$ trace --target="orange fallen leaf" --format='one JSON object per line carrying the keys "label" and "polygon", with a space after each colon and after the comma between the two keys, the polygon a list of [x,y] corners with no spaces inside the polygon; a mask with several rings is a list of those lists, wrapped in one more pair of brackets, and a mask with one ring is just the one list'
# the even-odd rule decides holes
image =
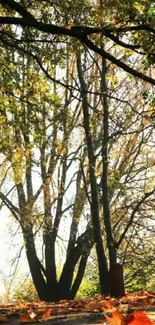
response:
{"label": "orange fallen leaf", "polygon": [[103,311],[108,309],[112,309],[110,308],[114,307],[114,301],[110,300],[109,301],[103,300],[102,300],[98,302],[91,302],[86,305],[86,309],[92,312],[95,311]]}
{"label": "orange fallen leaf", "polygon": [[26,313],[22,315],[23,314],[19,314],[21,322],[27,323],[28,322],[38,322],[38,319],[35,317],[31,317],[26,311]]}
{"label": "orange fallen leaf", "polygon": [[113,299],[107,301],[105,300],[101,301],[102,303],[102,310],[106,310],[105,311],[109,309],[114,308],[116,307],[116,303],[115,300],[111,300]]}
{"label": "orange fallen leaf", "polygon": [[27,322],[37,322],[42,319],[49,318],[50,316],[50,312],[51,314],[52,307],[48,307],[47,309],[43,311],[38,311],[38,313],[35,309],[35,312],[32,308],[28,310],[29,311],[24,314],[19,314],[20,318],[21,321],[26,323]]}
{"label": "orange fallen leaf", "polygon": [[149,325],[155,325],[155,323],[150,320],[147,316],[145,312],[140,311],[136,311],[128,315],[121,315],[118,308],[116,308],[116,310],[112,312],[112,317],[110,317],[105,314],[105,316],[108,322],[113,325]]}
{"label": "orange fallen leaf", "polygon": [[89,304],[88,302],[87,308],[86,306],[87,310],[88,310],[92,312],[95,311],[102,311],[102,309],[103,305],[98,302],[90,302]]}
{"label": "orange fallen leaf", "polygon": [[127,315],[124,317],[125,321],[125,325],[143,325],[141,324],[150,325],[155,325],[155,323],[150,320],[147,316],[145,312],[140,311],[136,311],[132,313],[128,315]]}
{"label": "orange fallen leaf", "polygon": [[46,311],[41,312],[38,314],[37,315],[37,319],[48,318],[51,316],[52,307],[48,307],[46,310]]}
{"label": "orange fallen leaf", "polygon": [[116,310],[112,312],[112,317],[108,316],[105,314],[105,316],[108,322],[113,325],[125,325],[125,323],[121,316],[120,312],[118,308],[116,308]]}

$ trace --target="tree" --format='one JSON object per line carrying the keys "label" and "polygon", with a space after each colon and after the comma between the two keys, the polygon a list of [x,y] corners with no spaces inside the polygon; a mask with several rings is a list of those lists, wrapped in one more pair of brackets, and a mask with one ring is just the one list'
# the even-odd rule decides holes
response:
{"label": "tree", "polygon": [[[147,103],[148,113],[145,109],[141,111],[146,94],[151,101],[151,94],[149,90],[143,92],[140,106],[136,109],[137,101],[132,98],[142,85],[141,81],[137,81],[136,77],[153,85],[152,71],[147,68],[153,61],[153,53],[152,49],[154,29],[153,24],[152,5],[151,1],[139,6],[132,0],[129,5],[125,0],[117,11],[117,5],[110,1],[106,3],[82,2],[70,6],[69,0],[64,4],[58,1],[56,5],[43,0],[38,11],[36,11],[36,1],[29,4],[25,1],[24,6],[12,0],[1,1],[3,11],[0,22],[4,24],[1,33],[1,45],[8,50],[10,55],[14,49],[26,58],[28,70],[29,62],[33,62],[39,74],[44,73],[49,82],[53,81],[66,89],[63,104],[64,114],[56,104],[59,97],[55,86],[53,101],[54,110],[50,113],[49,104],[45,92],[50,99],[51,93],[46,87],[44,96],[41,100],[41,108],[36,122],[36,114],[29,109],[29,104],[24,113],[24,124],[29,127],[23,131],[23,122],[21,128],[22,138],[17,125],[12,137],[16,139],[15,156],[10,155],[13,168],[22,220],[21,224],[26,245],[31,272],[41,299],[44,299],[45,286],[44,276],[51,291],[56,293],[54,297],[50,294],[46,296],[46,300],[62,298],[62,291],[65,298],[74,296],[83,274],[89,251],[95,241],[98,258],[101,288],[102,293],[109,293],[109,262],[111,267],[116,261],[119,248],[122,252],[121,246],[135,222],[136,217],[144,203],[149,204],[154,192],[150,179],[153,165],[148,153],[146,160],[148,165],[143,164],[145,145],[149,143],[152,136],[153,125],[149,125],[152,112],[151,105]],[[76,104],[80,107],[79,98],[82,102],[83,116],[86,144],[86,149],[82,152],[80,146],[77,150],[74,158],[82,160],[77,169],[77,198],[81,197],[81,188],[83,189],[82,194],[85,199],[80,209],[80,215],[85,207],[90,203],[93,228],[93,238],[84,255],[82,255],[82,245],[86,242],[92,231],[88,222],[88,227],[78,241],[76,237],[78,226],[77,218],[73,219],[66,260],[60,280],[56,280],[55,254],[54,247],[62,214],[63,199],[65,194],[65,185],[69,154],[69,141],[77,124],[82,122],[80,112],[74,120],[73,114],[76,110],[70,107],[73,98],[77,100]],[[39,263],[35,250],[32,227],[29,216],[33,214],[34,203],[43,192],[44,208],[44,234],[46,269]],[[35,139],[34,143],[39,147],[42,184],[34,196],[31,185],[33,157],[31,143],[32,135]],[[57,169],[61,171],[56,202],[51,202],[50,185]],[[64,81],[62,77],[58,79],[52,66],[58,64],[63,53],[67,74]],[[28,202],[24,192],[25,188],[17,159],[22,163],[23,159],[22,152],[24,147],[26,154],[24,164],[27,186],[27,192]],[[76,81],[77,74],[73,71],[69,72],[68,60],[75,58],[70,54],[77,53],[77,69],[80,85]],[[81,260],[77,279],[71,293],[70,290],[74,267],[81,255]],[[16,218],[19,211],[1,191],[1,198],[6,205],[11,208]],[[57,201],[55,220],[51,228],[51,209]],[[21,115],[13,112],[13,119],[19,126]],[[59,147],[55,146],[60,134],[64,145]],[[132,97],[128,92],[130,81],[136,89],[131,91]],[[139,181],[138,191],[131,193],[130,186],[135,187]],[[99,78],[99,84],[92,74],[94,68]],[[3,127],[8,118],[4,109]],[[9,147],[5,138],[2,150]],[[106,21],[103,20],[103,11],[106,7]],[[124,99],[119,100],[114,91],[120,94]],[[89,167],[84,163],[88,153]],[[125,70],[124,75],[120,76],[120,69]],[[51,152],[47,154],[47,148],[52,147]],[[146,50],[146,41],[151,45]],[[77,210],[77,201],[73,202]],[[105,232],[108,239],[102,237]],[[103,218],[101,221],[101,213],[103,209]],[[128,81],[124,84],[124,76]],[[113,152],[118,154],[113,158]],[[140,13],[144,9],[145,15]],[[34,94],[30,92],[30,99]],[[52,132],[48,133],[52,125]],[[89,9],[90,16],[86,15]],[[142,180],[145,173],[145,182]],[[122,253],[119,258],[123,260]],[[69,277],[68,267],[71,271]],[[19,26],[15,31],[15,26]]]}
{"label": "tree", "polygon": [[[110,282],[108,288],[108,260],[111,271],[117,262],[118,253],[120,246],[124,240],[131,226],[134,226],[136,215],[141,212],[141,207],[144,203],[148,204],[147,199],[153,195],[155,188],[151,186],[152,180],[152,173],[145,178],[149,170],[153,172],[154,166],[151,153],[148,155],[146,148],[153,148],[151,143],[154,130],[153,123],[150,124],[149,117],[152,113],[152,106],[150,105],[138,108],[137,102],[136,114],[132,108],[134,101],[130,101],[130,107],[128,109],[128,114],[123,113],[121,109],[125,109],[129,102],[120,100],[119,109],[115,108],[114,110],[109,107],[111,106],[110,97],[107,102],[107,96],[102,95],[102,87],[106,90],[111,89],[108,83],[108,79],[113,82],[117,77],[112,77],[111,69],[106,66],[106,62],[101,62],[102,83],[100,92],[101,96],[100,103],[95,106],[95,110],[98,114],[95,125],[97,134],[97,126],[102,122],[99,122],[100,116],[103,116],[103,123],[101,129],[100,148],[100,163],[101,175],[96,177],[96,172],[99,154],[94,144],[95,142],[93,130],[91,126],[92,124],[91,111],[93,111],[93,106],[89,94],[91,92],[87,85],[93,88],[93,79],[90,81],[87,74],[87,83],[84,78],[85,73],[84,62],[82,67],[81,59],[78,59],[77,66],[81,88],[81,94],[83,101],[84,126],[86,135],[89,161],[91,190],[91,196],[93,227],[97,236],[94,235],[94,241],[99,244],[99,232],[96,227],[98,225],[101,230],[99,203],[98,204],[99,193],[97,183],[100,182],[102,189],[102,197],[101,204],[103,204],[103,215],[106,238],[106,244],[109,252],[107,261],[104,250],[99,258],[98,246],[96,245],[98,260],[106,261],[103,267],[104,272],[100,272],[101,291],[106,294],[109,290],[113,291],[113,288],[109,289],[112,284]],[[140,199],[132,194],[133,198],[129,195],[131,204],[127,202],[127,192],[129,192],[133,183],[133,190],[137,182],[136,177],[138,177],[139,187],[138,193]],[[113,208],[116,203],[120,214],[115,211],[113,216]],[[120,118],[122,120],[123,115],[125,119],[123,124],[117,124]],[[107,271],[106,284],[103,282],[105,270]],[[116,148],[119,144],[118,151],[118,157],[115,148],[115,142],[117,137],[117,141]],[[122,289],[118,290],[118,295],[123,294],[123,284]],[[122,195],[124,198],[122,204],[119,202]],[[146,161],[144,163],[144,151],[145,149]],[[122,93],[120,86],[118,86],[120,93]],[[122,230],[119,226],[123,223]],[[126,216],[123,214],[126,208]],[[123,142],[126,147],[123,149]],[[115,286],[120,282],[116,281]],[[110,177],[111,172],[114,177]],[[135,91],[132,91],[132,97]],[[115,151],[115,157],[112,155]],[[111,178],[112,184],[109,183]],[[116,184],[114,180],[116,176]],[[101,86],[97,85],[98,89]],[[144,184],[147,184],[146,188]]]}
{"label": "tree", "polygon": [[[1,99],[1,146],[3,177],[0,195],[1,199],[11,212],[21,227],[31,274],[40,299],[48,301],[74,297],[81,282],[88,256],[93,243],[91,226],[83,216],[85,226],[79,229],[79,225],[86,203],[85,185],[83,179],[79,154],[85,159],[84,155],[81,150],[80,138],[78,145],[74,150],[74,143],[71,148],[69,143],[79,115],[79,102],[77,104],[75,113],[72,117],[71,99],[66,89],[60,100],[56,86],[52,84],[48,84],[38,68],[33,66],[32,60],[16,51],[10,56],[1,58],[3,67],[1,75],[1,84],[3,88]],[[61,223],[65,222],[66,217],[70,225],[66,235],[66,259],[59,280],[56,268],[57,241],[61,239]],[[42,237],[43,255],[42,257],[37,245],[38,236]],[[5,183],[9,172],[12,179],[9,184]],[[73,187],[76,194],[70,194]],[[68,81],[68,68],[65,75]],[[10,200],[13,194],[14,203]],[[75,273],[75,267],[77,267],[77,273]],[[70,199],[66,199],[69,194]],[[75,182],[76,186],[72,187]]]}

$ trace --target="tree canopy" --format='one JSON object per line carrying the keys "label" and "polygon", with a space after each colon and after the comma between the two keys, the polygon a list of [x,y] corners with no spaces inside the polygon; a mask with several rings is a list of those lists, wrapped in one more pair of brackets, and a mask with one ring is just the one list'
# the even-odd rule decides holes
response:
{"label": "tree canopy", "polygon": [[[134,1],[123,1],[123,4],[118,5],[117,1],[102,1],[99,3],[96,1],[79,1],[75,4],[71,4],[69,0],[62,4],[58,0],[54,5],[52,1],[33,2],[24,2],[24,4],[12,0],[0,1],[4,9],[4,13],[0,18],[0,23],[2,24],[1,37],[1,41],[5,44],[12,46],[19,44],[24,43],[24,40],[20,39],[8,31],[10,25],[25,27],[29,28],[31,38],[28,42],[36,42],[37,36],[32,32],[41,31],[44,35],[55,36],[60,36],[60,41],[63,35],[71,37],[80,42],[84,46],[112,62],[125,71],[136,77],[140,78],[154,85],[155,83],[154,79],[150,76],[145,75],[143,70],[139,71],[122,60],[117,58],[98,44],[98,40],[102,37],[104,42],[105,39],[111,39],[113,43],[119,45],[132,51],[137,52],[147,58],[150,62],[154,60],[154,51],[153,47],[154,41],[154,6],[152,1],[143,1],[141,5]],[[128,36],[129,31],[131,33],[130,40]],[[76,14],[80,11],[82,15]],[[86,15],[89,10],[89,17]],[[107,10],[107,13],[103,13]]]}

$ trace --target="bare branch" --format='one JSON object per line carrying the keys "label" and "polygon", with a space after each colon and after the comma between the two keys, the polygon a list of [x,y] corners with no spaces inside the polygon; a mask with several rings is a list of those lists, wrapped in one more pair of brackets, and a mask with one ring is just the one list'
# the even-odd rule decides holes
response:
{"label": "bare branch", "polygon": [[6,195],[4,195],[0,190],[0,197],[1,199],[10,210],[14,215],[18,221],[17,213],[18,215],[20,212],[20,210],[8,199]]}
{"label": "bare branch", "polygon": [[130,215],[130,219],[128,223],[121,236],[120,237],[119,241],[116,243],[116,247],[117,249],[123,240],[128,230],[132,223],[136,213],[136,211],[137,213],[140,207],[145,201],[145,200],[153,194],[155,193],[155,186],[152,191],[145,193],[145,194],[142,198],[136,205],[132,212],[131,217]]}

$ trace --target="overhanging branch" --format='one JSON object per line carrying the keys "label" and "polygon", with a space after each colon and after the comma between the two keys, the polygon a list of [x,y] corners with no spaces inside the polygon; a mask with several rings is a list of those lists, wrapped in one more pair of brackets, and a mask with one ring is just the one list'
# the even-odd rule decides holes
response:
{"label": "overhanging branch", "polygon": [[90,49],[96,53],[100,54],[103,57],[107,59],[117,66],[119,67],[130,74],[147,82],[153,85],[155,85],[155,79],[153,79],[147,76],[142,73],[137,71],[126,64],[120,60],[116,58],[109,53],[108,54],[105,50],[98,47],[90,40],[89,41],[88,37],[84,37],[83,40],[83,44],[87,46]]}
{"label": "overhanging branch", "polygon": [[[151,26],[143,24],[144,25],[121,27],[123,28],[109,28],[105,26],[104,28],[99,28],[84,26],[68,26],[64,27],[62,26],[58,26],[54,24],[48,24],[39,22],[24,8],[13,0],[0,0],[0,1],[5,7],[6,3],[12,10],[14,10],[22,15],[22,18],[7,16],[9,17],[0,16],[0,24],[13,25],[24,27],[30,27],[41,31],[51,35],[67,36],[72,37],[77,39],[91,50],[94,52],[107,59],[114,64],[128,73],[149,83],[155,86],[155,81],[153,78],[149,77],[142,73],[132,68],[103,49],[94,44],[93,41],[88,38],[89,35],[98,34],[104,34],[112,39],[116,42],[116,37],[110,33],[142,30],[146,30],[154,34],[155,30]],[[124,42],[118,41],[122,43],[119,45],[126,47],[123,43]],[[34,41],[35,43],[35,36]]]}
{"label": "overhanging branch", "polygon": [[0,3],[9,9],[14,10],[17,12],[23,17],[27,19],[30,19],[35,20],[34,16],[29,13],[25,8],[18,3],[13,0],[0,0]]}

